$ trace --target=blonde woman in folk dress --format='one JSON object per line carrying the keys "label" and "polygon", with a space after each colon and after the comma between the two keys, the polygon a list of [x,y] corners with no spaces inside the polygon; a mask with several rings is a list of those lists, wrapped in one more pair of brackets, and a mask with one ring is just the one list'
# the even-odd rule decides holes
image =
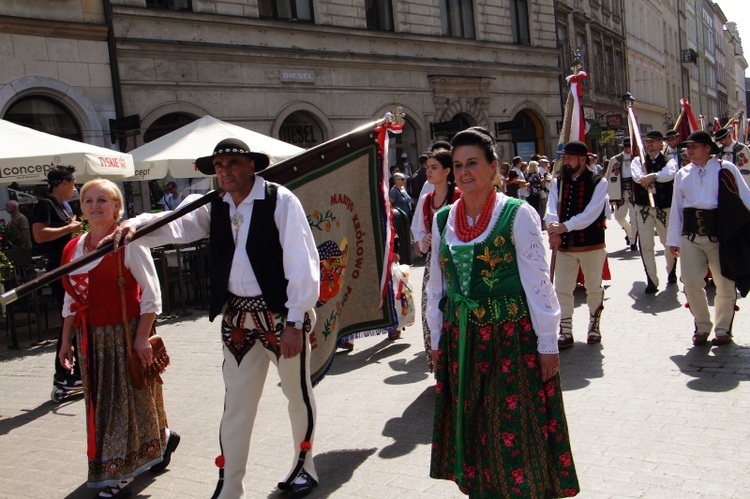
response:
{"label": "blonde woman in folk dress", "polygon": [[444,206],[452,204],[460,197],[461,191],[455,185],[452,170],[452,160],[450,151],[445,149],[438,149],[430,152],[426,161],[427,169],[427,182],[434,186],[434,190],[421,196],[417,204],[412,222],[412,233],[415,241],[414,246],[415,252],[424,255],[425,261],[422,291],[421,311],[425,350],[429,371],[434,373],[434,367],[431,354],[430,335],[426,314],[427,302],[426,291],[430,273],[432,226],[434,213]]}
{"label": "blonde woman in folk dress", "polygon": [[[152,351],[148,339],[155,317],[162,310],[158,277],[148,249],[134,244],[94,261],[62,278],[66,292],[63,309],[63,342],[60,354],[61,363],[68,369],[72,365],[74,352],[72,344],[73,335],[77,334],[78,354],[84,389],[86,412],[88,471],[88,487],[104,489],[95,497],[102,499],[130,496],[130,484],[135,476],[147,469],[156,474],[166,468],[180,439],[177,433],[168,429],[163,403],[161,383],[153,382],[143,389],[133,387],[128,368],[120,286],[118,282],[121,267],[125,283],[126,309],[132,338],[132,349],[144,366],[151,363]],[[91,228],[89,233],[70,240],[63,253],[63,264],[94,250],[101,239],[114,231],[123,212],[123,198],[117,186],[110,181],[99,179],[84,184],[80,194],[82,212]]]}
{"label": "blonde woman in folk dress", "polygon": [[473,498],[545,498],[577,495],[579,487],[571,452],[563,405],[556,334],[561,312],[550,278],[538,214],[528,203],[505,196],[492,186],[497,164],[493,139],[485,129],[474,127],[455,135],[452,145],[454,174],[463,196],[452,206],[437,212],[433,223],[431,275],[428,285],[428,317],[436,366],[436,400],[430,477],[455,481],[461,491]]}

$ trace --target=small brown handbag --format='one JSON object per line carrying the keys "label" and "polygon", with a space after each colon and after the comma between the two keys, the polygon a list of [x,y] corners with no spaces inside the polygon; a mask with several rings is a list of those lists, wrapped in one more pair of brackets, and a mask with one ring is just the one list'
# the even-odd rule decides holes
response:
{"label": "small brown handbag", "polygon": [[149,338],[149,342],[152,348],[152,361],[150,365],[144,369],[139,359],[134,354],[132,350],[132,341],[128,318],[127,317],[126,300],[124,286],[125,280],[122,274],[122,261],[124,257],[121,248],[117,253],[119,273],[118,282],[120,289],[123,326],[126,338],[128,366],[133,386],[138,389],[144,389],[154,380],[161,384],[164,384],[160,374],[164,372],[170,361],[165,345],[162,339],[156,332],[155,326],[152,326],[151,334]]}

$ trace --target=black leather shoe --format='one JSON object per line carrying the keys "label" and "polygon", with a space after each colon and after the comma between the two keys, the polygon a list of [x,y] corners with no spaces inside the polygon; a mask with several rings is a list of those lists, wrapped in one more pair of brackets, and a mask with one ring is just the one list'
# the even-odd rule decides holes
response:
{"label": "black leather shoe", "polygon": [[675,270],[671,270],[673,271],[669,273],[668,278],[668,284],[673,284],[677,283],[677,279],[676,272]]}
{"label": "black leather shoe", "polygon": [[658,287],[652,283],[649,283],[645,290],[645,293],[648,294],[653,294],[657,292],[658,291]]}
{"label": "black leather shoe", "polygon": [[637,244],[631,244],[630,246],[630,250],[633,251],[638,251],[638,247]]}
{"label": "black leather shoe", "polygon": [[179,444],[181,438],[179,434],[172,430],[170,430],[170,434],[167,442],[162,461],[152,466],[149,470],[152,474],[156,474],[162,471],[170,464],[171,460],[171,455],[175,450]]}
{"label": "black leather shoe", "polygon": [[318,482],[313,478],[303,469],[298,473],[298,478],[302,478],[305,482],[301,483],[293,483],[279,482],[277,485],[280,490],[284,492],[287,497],[298,498],[306,496],[316,487],[318,486]]}

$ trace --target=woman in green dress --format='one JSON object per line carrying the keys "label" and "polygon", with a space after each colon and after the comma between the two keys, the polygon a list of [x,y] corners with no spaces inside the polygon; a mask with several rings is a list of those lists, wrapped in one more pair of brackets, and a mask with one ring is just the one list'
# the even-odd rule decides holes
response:
{"label": "woman in green dress", "polygon": [[436,402],[430,477],[455,481],[462,492],[473,498],[539,498],[576,496],[579,486],[571,452],[560,384],[556,333],[559,328],[560,308],[550,280],[539,216],[531,205],[498,192],[492,182],[498,166],[491,134],[478,126],[457,133],[452,142],[455,180],[463,195],[454,205],[439,211],[433,224],[431,274],[428,286],[428,320],[436,369]]}

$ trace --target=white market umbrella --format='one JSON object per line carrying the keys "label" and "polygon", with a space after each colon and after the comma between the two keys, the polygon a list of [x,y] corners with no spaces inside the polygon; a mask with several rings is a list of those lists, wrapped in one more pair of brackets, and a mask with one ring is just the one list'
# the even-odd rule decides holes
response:
{"label": "white market umbrella", "polygon": [[211,116],[207,115],[199,119],[131,151],[135,164],[135,175],[127,180],[158,180],[169,176],[173,178],[186,178],[207,177],[196,168],[194,163],[197,158],[210,155],[217,144],[226,138],[236,138],[245,142],[252,151],[265,153],[270,157],[270,165],[304,151],[303,149],[248,129],[219,120]]}
{"label": "white market umbrella", "polygon": [[95,178],[104,177],[116,180],[121,180],[134,174],[134,165],[132,155],[113,150],[48,134],[4,120],[0,120],[0,185],[7,185],[17,182],[21,184],[29,184],[45,182],[49,170],[55,166],[75,166],[78,184]]}

